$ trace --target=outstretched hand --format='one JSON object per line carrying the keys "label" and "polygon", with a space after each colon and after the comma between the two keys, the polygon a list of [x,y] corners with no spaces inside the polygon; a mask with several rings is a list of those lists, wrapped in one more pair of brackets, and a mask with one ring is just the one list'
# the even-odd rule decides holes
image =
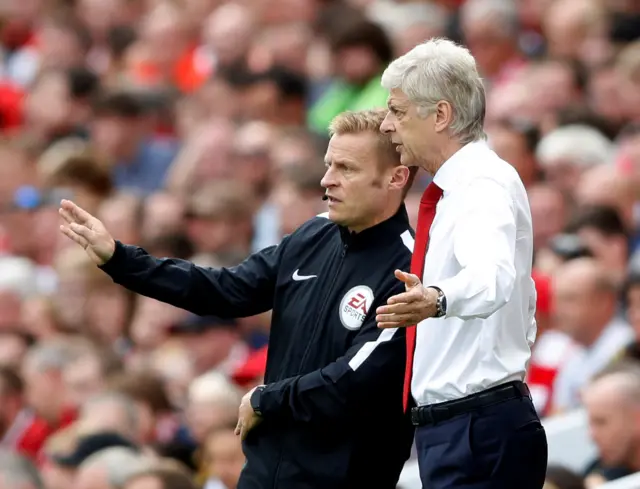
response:
{"label": "outstretched hand", "polygon": [[115,251],[115,241],[106,229],[101,221],[74,203],[68,200],[62,200],[59,210],[59,213],[66,223],[59,226],[63,234],[84,248],[91,260],[98,265],[104,265],[113,255]]}
{"label": "outstretched hand", "polygon": [[376,319],[379,328],[390,328],[405,327],[417,324],[427,318],[434,317],[437,311],[436,305],[439,293],[434,288],[424,288],[418,276],[397,269],[394,276],[404,283],[406,292],[390,297],[387,302],[387,305],[378,307],[376,311]]}

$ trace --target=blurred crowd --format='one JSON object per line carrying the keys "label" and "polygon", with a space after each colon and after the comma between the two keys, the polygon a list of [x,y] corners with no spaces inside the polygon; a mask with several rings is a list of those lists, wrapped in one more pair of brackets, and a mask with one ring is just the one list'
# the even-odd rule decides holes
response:
{"label": "blurred crowd", "polygon": [[[142,246],[154,255],[186,258],[206,267],[234,266],[254,251],[276,243],[304,221],[323,211],[321,180],[329,120],[342,111],[385,106],[387,95],[378,82],[387,62],[429,37],[445,36],[466,44],[475,56],[487,87],[486,130],[493,149],[516,167],[528,190],[533,217],[539,333],[528,376],[536,407],[543,417],[585,406],[600,457],[579,476],[550,468],[549,489],[591,487],[640,469],[640,51],[640,2],[636,0],[230,0],[1,0],[0,7],[0,489],[139,489],[176,488],[234,489],[245,459],[234,431],[240,396],[263,379],[270,315],[234,320],[198,316],[120,289],[91,263],[83,250],[61,237],[57,209],[60,199],[69,198],[101,219],[117,240]],[[423,174],[406,199],[414,226],[420,195],[428,181]]]}

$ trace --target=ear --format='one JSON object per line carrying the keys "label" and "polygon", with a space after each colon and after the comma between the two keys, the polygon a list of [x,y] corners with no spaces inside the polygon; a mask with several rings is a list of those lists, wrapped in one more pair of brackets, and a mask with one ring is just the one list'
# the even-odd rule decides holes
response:
{"label": "ear", "polygon": [[396,190],[400,190],[404,188],[408,183],[411,170],[407,167],[403,165],[398,166],[394,167],[391,173],[391,178],[389,182],[389,189]]}
{"label": "ear", "polygon": [[445,101],[440,101],[436,104],[435,113],[434,129],[438,133],[445,131],[451,124],[453,120],[453,107],[449,102]]}

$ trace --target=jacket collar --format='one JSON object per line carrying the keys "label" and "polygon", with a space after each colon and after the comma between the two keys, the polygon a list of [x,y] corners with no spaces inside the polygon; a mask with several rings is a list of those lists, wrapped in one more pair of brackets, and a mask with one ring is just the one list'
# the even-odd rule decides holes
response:
{"label": "jacket collar", "polygon": [[343,244],[351,249],[374,247],[387,242],[398,239],[402,233],[410,229],[410,224],[406,208],[404,202],[392,217],[378,224],[357,233],[349,231],[346,227],[339,226],[340,233]]}

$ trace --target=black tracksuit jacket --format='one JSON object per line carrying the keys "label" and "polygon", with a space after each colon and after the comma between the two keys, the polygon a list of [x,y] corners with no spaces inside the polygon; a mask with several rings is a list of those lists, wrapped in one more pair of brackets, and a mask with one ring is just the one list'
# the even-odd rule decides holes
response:
{"label": "black tracksuit jacket", "polygon": [[413,239],[406,211],[403,205],[393,217],[358,234],[351,233],[321,215],[310,220],[280,243],[252,255],[236,267],[216,269],[199,267],[187,261],[152,257],[141,248],[117,243],[114,257],[101,268],[117,283],[133,291],[199,314],[226,317],[246,317],[273,310],[264,389],[260,398],[260,410],[264,419],[248,436],[243,446],[247,461],[237,489],[394,489],[412,443],[413,429],[402,410],[402,390],[405,360],[404,329],[379,330],[375,320],[375,310],[391,296],[404,291],[404,284],[395,278],[394,269],[409,270]]}

